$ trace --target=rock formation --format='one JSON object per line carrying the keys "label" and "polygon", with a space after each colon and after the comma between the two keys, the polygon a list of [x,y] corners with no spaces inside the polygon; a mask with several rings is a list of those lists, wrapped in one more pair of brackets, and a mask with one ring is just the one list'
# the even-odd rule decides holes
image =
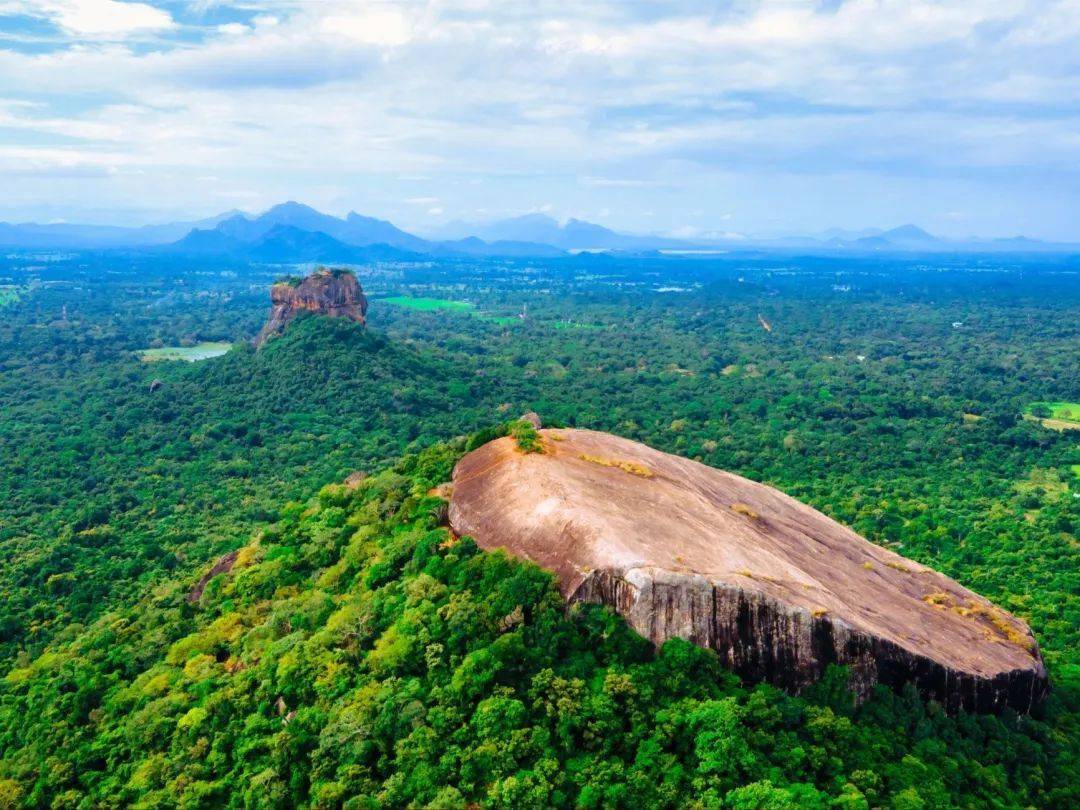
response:
{"label": "rock formation", "polygon": [[223,573],[227,573],[231,571],[238,557],[239,552],[235,550],[221,556],[214,564],[198,581],[187,597],[188,603],[197,603],[201,598],[209,582],[216,576]]}
{"label": "rock formation", "polygon": [[716,651],[727,666],[747,679],[763,679],[795,692],[818,678],[832,662],[849,666],[855,693],[864,698],[876,682],[895,687],[909,682],[950,710],[994,711],[1009,706],[1024,713],[1048,691],[1046,672],[1034,638],[1023,622],[941,574],[874,544],[817,511],[768,486],[608,434],[582,430],[541,429],[541,453],[522,453],[511,436],[495,440],[466,455],[455,468],[448,521],[456,534],[472,536],[483,549],[503,548],[555,572],[567,599],[608,604],[638,632],[656,644],[676,636]]}
{"label": "rock formation", "polygon": [[273,335],[281,333],[287,324],[301,312],[307,311],[331,317],[344,317],[364,325],[367,308],[367,300],[354,274],[348,270],[320,268],[302,280],[289,280],[276,283],[271,288],[272,307],[268,320],[253,342],[259,348]]}

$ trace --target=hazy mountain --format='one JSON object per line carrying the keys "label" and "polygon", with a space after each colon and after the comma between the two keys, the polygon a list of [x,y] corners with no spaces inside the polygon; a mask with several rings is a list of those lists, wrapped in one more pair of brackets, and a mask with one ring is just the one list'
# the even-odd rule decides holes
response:
{"label": "hazy mountain", "polygon": [[348,245],[323,232],[306,230],[294,225],[278,224],[246,248],[246,258],[255,261],[275,262],[284,260],[305,261],[353,261],[360,260],[362,251],[358,250],[358,246]]}
{"label": "hazy mountain", "polygon": [[385,244],[415,250],[423,250],[428,244],[426,240],[401,230],[388,221],[364,216],[350,211],[345,220],[345,230],[335,236],[343,241],[352,244]]}
{"label": "hazy mountain", "polygon": [[182,253],[194,255],[211,255],[218,256],[233,255],[241,251],[245,243],[228,235],[219,229],[194,229],[183,238],[162,248],[165,252]]}
{"label": "hazy mountain", "polygon": [[[975,239],[951,240],[940,238],[911,223],[887,230],[831,228],[815,235],[804,236],[676,239],[662,236],[621,233],[588,221],[571,219],[563,223],[549,216],[535,213],[484,223],[450,222],[431,231],[429,240],[403,230],[388,221],[351,212],[341,219],[292,200],[275,206],[256,216],[231,211],[194,222],[176,222],[135,227],[76,224],[0,223],[0,247],[10,249],[90,249],[135,248],[170,245],[171,252],[239,256],[256,255],[255,245],[280,226],[325,236],[346,247],[385,246],[418,254],[440,255],[455,254],[482,256],[555,256],[567,251],[613,250],[639,253],[666,250],[765,250],[983,252],[1078,251],[1080,246],[1043,242],[1020,236],[1004,239]],[[331,250],[331,246],[320,240],[311,240],[312,249]],[[286,247],[279,232],[268,244]],[[298,246],[298,234],[293,234],[285,242]]]}
{"label": "hazy mountain", "polygon": [[203,229],[216,227],[221,222],[242,213],[237,208],[226,212],[192,222],[180,221],[156,225],[144,225],[137,229],[141,241],[135,244],[164,244],[180,238],[191,230],[197,228]]}
{"label": "hazy mountain", "polygon": [[427,247],[427,241],[399,229],[390,222],[363,216],[351,211],[344,219],[322,213],[306,205],[291,201],[274,206],[254,219],[240,214],[221,222],[217,227],[226,235],[244,242],[253,242],[279,226],[286,226],[305,231],[325,234],[345,244],[360,246],[383,244],[410,249],[423,249]]}
{"label": "hazy mountain", "polygon": [[170,243],[182,237],[194,229],[214,228],[224,220],[237,216],[238,211],[230,211],[215,216],[195,221],[184,221],[132,227],[69,223],[52,223],[48,224],[30,223],[0,223],[0,246],[19,248],[50,249],[64,248],[75,249],[92,249],[126,247],[139,247]]}
{"label": "hazy mountain", "polygon": [[941,243],[941,239],[912,224],[907,224],[882,232],[879,236],[891,244],[899,246],[905,245],[920,246]]}
{"label": "hazy mountain", "polygon": [[457,241],[469,238],[475,238],[490,242],[501,241],[542,243],[552,245],[557,241],[559,232],[559,223],[552,218],[542,214],[528,214],[520,216],[486,223],[465,222],[458,220],[448,223],[433,230],[430,235],[433,240]]}
{"label": "hazy mountain", "polygon": [[845,229],[845,228],[834,227],[825,230],[814,235],[816,239],[826,242],[837,240],[844,242],[852,241],[863,238],[878,236],[884,231],[880,228]]}
{"label": "hazy mountain", "polygon": [[358,246],[344,243],[323,232],[305,230],[293,225],[277,224],[251,241],[239,238],[228,231],[236,231],[237,223],[229,219],[227,229],[194,230],[181,240],[164,248],[170,253],[231,259],[256,262],[281,263],[316,261],[329,262],[357,262],[377,260],[415,260],[422,257],[418,254],[384,244]]}
{"label": "hazy mountain", "polygon": [[468,237],[475,237],[491,243],[509,242],[545,244],[565,250],[613,249],[618,250],[648,250],[664,248],[690,247],[694,243],[662,237],[634,235],[620,233],[600,225],[582,220],[572,219],[563,224],[548,215],[534,213],[485,223],[466,223],[459,221],[449,223],[436,231],[434,235],[446,239],[462,239]]}
{"label": "hazy mountain", "polygon": [[[226,256],[266,262],[299,260],[302,245],[307,245],[310,252],[306,261],[361,260],[349,257],[375,258],[372,250],[359,254],[353,248],[381,247],[379,255],[388,258],[401,258],[407,250],[412,258],[422,254],[458,254],[492,256],[559,256],[563,251],[551,245],[524,241],[501,240],[488,242],[475,237],[453,241],[431,242],[401,230],[389,222],[351,212],[343,219],[324,214],[309,206],[290,201],[276,206],[254,218],[241,214],[222,220],[211,230],[193,231],[173,246],[176,252]],[[387,249],[396,249],[397,253],[387,253]]]}
{"label": "hazy mountain", "polygon": [[479,256],[524,256],[551,257],[565,255],[565,251],[551,245],[534,242],[502,240],[487,242],[474,236],[457,240],[434,243],[440,253],[460,253]]}

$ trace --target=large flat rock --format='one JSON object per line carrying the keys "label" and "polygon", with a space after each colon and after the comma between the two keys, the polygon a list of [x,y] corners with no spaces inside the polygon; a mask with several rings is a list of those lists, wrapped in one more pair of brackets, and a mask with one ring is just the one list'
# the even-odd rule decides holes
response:
{"label": "large flat rock", "polygon": [[1008,706],[1026,712],[1047,690],[1046,672],[1031,632],[1023,622],[938,572],[875,545],[830,518],[771,487],[606,433],[571,429],[540,430],[544,453],[522,453],[511,437],[494,440],[464,457],[455,468],[449,515],[454,532],[473,537],[483,549],[503,548],[555,572],[567,599],[608,603],[635,629],[656,644],[677,636],[713,650],[737,673],[796,690],[820,676],[829,663],[848,664],[860,696],[878,682],[895,687],[910,682],[951,709],[993,711]]}

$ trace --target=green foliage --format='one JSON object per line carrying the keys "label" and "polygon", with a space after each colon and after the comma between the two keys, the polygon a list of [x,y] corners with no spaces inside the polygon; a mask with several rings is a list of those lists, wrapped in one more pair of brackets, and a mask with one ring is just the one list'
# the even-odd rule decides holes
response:
{"label": "green foliage", "polygon": [[398,296],[392,296],[378,300],[380,303],[384,303],[424,312],[430,312],[439,310],[466,311],[472,309],[473,305],[467,302],[449,300],[424,297]]}
{"label": "green foliage", "polygon": [[469,539],[453,542],[431,515],[426,482],[445,478],[467,444],[462,440],[411,456],[353,489],[330,485],[314,501],[283,511],[282,518],[243,549],[232,571],[218,576],[196,606],[176,584],[130,608],[104,615],[72,642],[10,671],[0,686],[0,741],[5,752],[0,797],[35,805],[414,807],[716,807],[753,808],[1049,806],[1075,799],[1074,766],[1046,722],[1013,716],[948,718],[912,695],[882,691],[857,710],[843,700],[844,716],[821,702],[788,696],[768,686],[744,687],[722,670],[714,654],[673,639],[656,653],[607,610],[582,604],[567,612],[551,574],[498,553],[481,553]]}
{"label": "green foliage", "polygon": [[[274,269],[171,266],[167,258],[77,256],[43,262],[0,256],[14,285],[0,320],[0,723],[0,806],[413,806],[1052,807],[1075,805],[1080,731],[1080,589],[1077,437],[1020,417],[1030,405],[1078,402],[1075,270],[1009,260],[1025,272],[964,265],[764,258],[741,255],[710,262],[594,257],[546,261],[447,261],[364,267],[370,331],[342,321],[303,317],[258,354],[245,344],[264,321]],[[882,694],[857,709],[836,672],[797,699],[738,684],[709,653],[676,642],[655,653],[610,613],[582,606],[565,612],[546,575],[461,541],[452,546],[436,524],[446,507],[427,492],[447,480],[455,456],[512,430],[505,415],[532,410],[552,424],[607,430],[778,486],[879,542],[957,578],[1030,622],[1048,663],[1054,694],[1037,718],[945,717],[910,694]],[[241,344],[225,356],[196,364],[138,362],[139,346],[192,346],[207,340]],[[393,296],[475,301],[484,318],[379,303]],[[235,569],[211,580],[196,605],[186,600],[196,580],[224,553],[240,550]],[[356,489],[334,484],[356,470],[379,471]]]}
{"label": "green foliage", "polygon": [[[282,503],[305,495],[323,483],[393,459],[410,446],[422,446],[480,419],[483,411],[465,400],[449,415],[445,407],[454,375],[445,361],[378,339],[345,320],[300,318],[285,336],[256,353],[245,342],[223,357],[196,364],[158,364],[144,371],[138,361],[90,365],[62,360],[28,367],[0,380],[0,395],[7,404],[0,422],[4,462],[0,467],[0,486],[7,495],[0,504],[0,543],[7,560],[0,577],[0,653],[22,646],[38,648],[65,627],[91,618],[112,599],[137,595],[154,580],[188,564],[211,560],[236,546],[254,522],[274,520]],[[155,376],[163,381],[158,391],[148,390]]]}
{"label": "green foliage", "polygon": [[532,422],[522,419],[510,424],[510,434],[514,440],[518,449],[525,453],[540,453],[544,452],[539,434]]}

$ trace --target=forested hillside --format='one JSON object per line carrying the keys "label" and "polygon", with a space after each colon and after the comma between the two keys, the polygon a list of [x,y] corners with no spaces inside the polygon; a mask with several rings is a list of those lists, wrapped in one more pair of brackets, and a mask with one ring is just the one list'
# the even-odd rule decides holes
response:
{"label": "forested hillside", "polygon": [[[1076,290],[1056,259],[1033,270],[791,261],[686,262],[582,257],[576,260],[359,267],[370,305],[368,326],[303,316],[258,353],[246,343],[266,317],[269,271],[240,277],[214,269],[180,276],[168,267],[105,271],[91,257],[12,277],[12,293],[0,319],[0,638],[0,802],[31,806],[307,804],[313,806],[493,805],[686,806],[691,800],[727,806],[975,807],[1064,806],[1077,802],[1080,592],[1077,431],[1051,429],[1025,414],[1033,403],[1080,401]],[[947,717],[913,696],[884,694],[855,711],[834,679],[799,699],[732,682],[708,655],[675,643],[654,656],[612,616],[591,608],[564,617],[547,574],[446,541],[429,488],[442,482],[470,435],[533,409],[549,422],[606,430],[780,487],[879,543],[940,570],[1028,621],[1047,661],[1054,693],[1034,718]],[[228,355],[195,363],[141,361],[139,349],[211,341],[237,342]],[[235,571],[214,579],[195,604],[186,597],[216,559],[240,549]],[[321,488],[356,471],[374,474],[359,489]]]}
{"label": "forested hillside", "polygon": [[1075,797],[1075,763],[1065,734],[1030,716],[949,718],[910,692],[899,696],[883,689],[856,710],[839,670],[798,699],[766,686],[744,687],[709,653],[675,640],[656,653],[608,611],[581,605],[566,613],[552,575],[499,553],[483,554],[468,539],[456,540],[437,524],[444,502],[426,493],[449,475],[453,461],[477,439],[432,447],[357,486],[325,486],[314,501],[287,505],[278,523],[241,548],[231,572],[216,577],[194,605],[178,582],[162,588],[140,606],[105,615],[76,641],[8,673],[0,722],[8,779],[0,784],[7,799],[45,806],[136,804],[140,806],[363,807],[409,806],[606,807],[614,806],[747,808],[1064,806]]}

